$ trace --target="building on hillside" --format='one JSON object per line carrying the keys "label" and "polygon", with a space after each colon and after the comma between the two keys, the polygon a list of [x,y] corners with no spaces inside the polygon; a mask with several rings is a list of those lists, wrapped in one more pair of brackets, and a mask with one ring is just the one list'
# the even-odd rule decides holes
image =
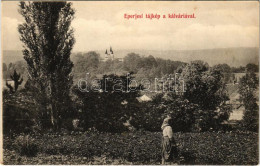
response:
{"label": "building on hillside", "polygon": [[247,74],[245,73],[234,73],[234,81],[233,79],[234,84],[238,84],[241,78]]}
{"label": "building on hillside", "polygon": [[123,62],[123,58],[116,58],[114,54],[114,50],[113,52],[112,48],[111,46],[108,52],[107,48],[105,52],[104,58],[101,58],[100,61],[105,62],[109,60],[114,61]]}
{"label": "building on hillside", "polygon": [[[241,78],[247,74],[245,73],[231,73],[231,77],[230,75],[228,83],[229,82],[231,84],[239,84]],[[256,73],[256,76],[259,77],[259,75],[260,74]]]}
{"label": "building on hillside", "polygon": [[151,98],[144,94],[143,96],[139,97],[137,97],[137,100],[140,102],[147,102],[153,100]]}

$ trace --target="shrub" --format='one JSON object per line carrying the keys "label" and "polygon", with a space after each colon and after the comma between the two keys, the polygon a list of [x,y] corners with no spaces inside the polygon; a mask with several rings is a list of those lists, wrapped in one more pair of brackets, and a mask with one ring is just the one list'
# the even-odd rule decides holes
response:
{"label": "shrub", "polygon": [[226,86],[224,78],[223,67],[225,68],[225,65],[218,65],[211,67],[206,63],[202,61],[192,61],[191,63],[182,68],[181,76],[180,77],[184,80],[185,84],[185,90],[183,98],[188,100],[189,103],[192,103],[197,105],[201,111],[197,114],[198,121],[198,125],[202,131],[208,131],[212,129],[216,129],[220,127],[222,122],[228,119],[228,115],[229,109],[224,107],[227,107],[225,103],[229,100],[228,95],[225,90]]}
{"label": "shrub", "polygon": [[[75,118],[79,119],[82,123],[84,120],[84,123],[82,127],[85,129],[91,128],[93,127],[100,131],[111,132],[122,132],[127,131],[127,127],[123,125],[134,113],[138,112],[139,108],[137,105],[139,104],[136,98],[140,96],[139,90],[133,90],[127,94],[126,92],[130,86],[128,82],[133,77],[129,76],[105,75],[98,81],[101,88],[99,91],[96,90],[92,87],[96,86],[95,84],[81,87],[83,89],[88,89],[90,92],[79,90],[79,87],[74,87],[73,90],[75,97],[75,107],[82,111]],[[138,89],[137,87],[134,88]]]}
{"label": "shrub", "polygon": [[256,131],[258,131],[259,121],[258,123],[259,119],[258,121],[259,114],[258,116],[258,110],[246,110],[243,117],[242,123],[243,127],[250,131],[258,132]]}
{"label": "shrub", "polygon": [[151,102],[145,103],[143,103],[143,109],[142,109],[134,115],[131,121],[131,124],[135,127],[139,129],[144,129],[150,131],[161,131],[161,125],[166,115],[167,114],[171,115],[172,119],[173,119],[173,123],[172,127],[174,132],[183,131],[191,131],[195,123],[196,113],[198,112],[198,108],[195,104],[191,103],[187,100],[182,98],[182,96],[179,96],[172,93],[167,95],[162,93],[156,95]]}
{"label": "shrub", "polygon": [[226,105],[219,106],[217,110],[201,110],[199,105],[191,102],[182,95],[178,95],[174,93],[160,93],[155,95],[152,101],[140,104],[140,110],[134,114],[130,122],[135,128],[139,129],[143,129],[149,131],[161,131],[161,125],[166,114],[171,115],[173,122],[172,128],[174,132],[183,131],[181,132],[200,131],[209,131],[210,129],[217,130],[222,130],[222,122],[228,119],[230,111],[230,107]]}
{"label": "shrub", "polygon": [[39,112],[37,108],[37,104],[35,103],[33,94],[23,89],[21,90],[20,90],[15,93],[10,93],[4,92],[3,95],[3,129],[4,134],[8,134],[25,132],[29,133],[30,132],[35,132],[39,130],[40,129],[39,116]]}
{"label": "shrub", "polygon": [[14,149],[21,155],[23,156],[24,155],[29,157],[36,156],[38,152],[38,147],[35,141],[36,140],[31,137],[32,136],[26,135],[21,135],[17,137],[16,138],[14,141],[13,146],[14,144]]}
{"label": "shrub", "polygon": [[16,105],[12,105],[4,104],[3,107],[3,120],[4,132],[5,134],[9,133],[13,133],[13,132],[17,133],[24,132],[29,132],[33,131],[34,127],[37,126],[35,119],[36,118],[28,109],[20,107]]}
{"label": "shrub", "polygon": [[259,118],[259,107],[257,103],[257,96],[260,94],[256,93],[259,86],[259,81],[256,75],[252,69],[252,64],[251,66],[250,64],[246,66],[248,67],[246,75],[241,78],[239,83],[239,87],[240,101],[242,101],[244,106],[245,106],[245,111],[242,122],[244,127],[248,130],[257,132],[258,130]]}

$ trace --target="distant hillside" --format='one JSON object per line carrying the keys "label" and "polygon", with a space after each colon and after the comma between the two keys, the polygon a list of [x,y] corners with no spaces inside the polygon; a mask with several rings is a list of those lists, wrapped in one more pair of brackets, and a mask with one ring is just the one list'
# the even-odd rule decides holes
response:
{"label": "distant hillside", "polygon": [[3,50],[3,54],[2,59],[3,63],[4,63],[8,64],[12,62],[13,63],[17,61],[24,60],[23,58],[22,51],[20,50]]}
{"label": "distant hillside", "polygon": [[[121,58],[131,52],[138,53],[138,54],[147,56],[152,55],[155,57],[159,57],[165,59],[169,59],[175,61],[189,62],[195,60],[201,60],[206,61],[209,65],[213,65],[217,64],[226,63],[232,67],[245,66],[249,63],[253,63],[258,64],[259,60],[259,52],[258,48],[220,48],[218,49],[194,50],[165,50],[161,51],[145,50],[114,50],[115,56],[119,58]],[[104,57],[104,51],[97,51],[101,56],[103,55]]]}
{"label": "distant hillside", "polygon": [[[165,50],[161,51],[155,50],[116,50],[116,47],[114,50],[115,57],[122,58],[128,54],[132,52],[137,53],[141,55],[147,56],[152,55],[155,57],[159,57],[165,59],[169,59],[175,61],[189,62],[195,60],[201,60],[205,61],[209,63],[209,65],[213,65],[222,63],[226,63],[231,66],[236,67],[240,66],[244,66],[249,63],[253,63],[258,64],[259,58],[258,48],[221,48],[217,49],[195,50]],[[3,50],[3,62],[9,64],[10,62],[14,62],[19,60],[23,60],[22,52],[15,50]],[[95,50],[103,57],[105,50]],[[72,60],[76,59],[75,58],[76,53],[72,53]]]}

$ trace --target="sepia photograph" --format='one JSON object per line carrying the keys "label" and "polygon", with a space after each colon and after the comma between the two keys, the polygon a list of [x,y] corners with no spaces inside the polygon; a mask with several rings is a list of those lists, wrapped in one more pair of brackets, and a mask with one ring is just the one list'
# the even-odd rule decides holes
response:
{"label": "sepia photograph", "polygon": [[16,1],[1,0],[1,90],[0,163],[4,165],[259,165],[259,1],[253,1],[68,1],[64,0]]}

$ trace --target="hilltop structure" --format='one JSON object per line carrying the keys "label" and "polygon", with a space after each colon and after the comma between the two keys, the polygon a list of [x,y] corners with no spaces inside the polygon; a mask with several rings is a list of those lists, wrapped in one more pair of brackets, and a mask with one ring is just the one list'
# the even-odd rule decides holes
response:
{"label": "hilltop structure", "polygon": [[102,57],[101,60],[102,61],[104,62],[109,60],[114,61],[115,60],[116,61],[123,62],[123,58],[115,58],[114,52],[111,46],[110,47],[109,51],[108,52],[106,48],[104,59]]}

